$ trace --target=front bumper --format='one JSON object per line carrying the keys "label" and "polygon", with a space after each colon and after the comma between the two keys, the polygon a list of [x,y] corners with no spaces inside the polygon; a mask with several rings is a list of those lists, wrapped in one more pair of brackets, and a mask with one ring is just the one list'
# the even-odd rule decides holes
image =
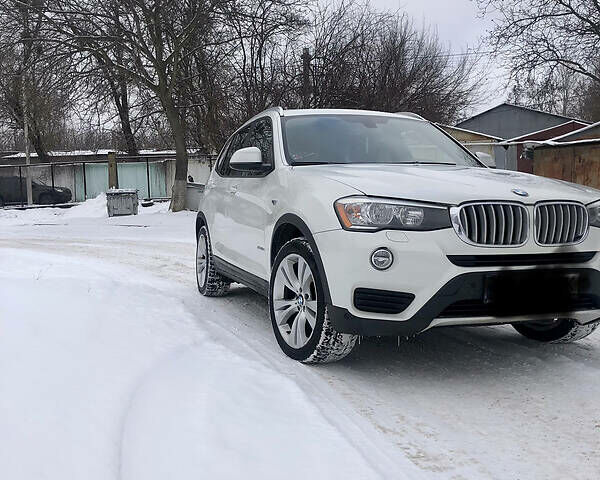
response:
{"label": "front bumper", "polygon": [[[435,326],[473,324],[496,324],[556,317],[570,317],[581,323],[590,323],[600,318],[600,253],[573,263],[544,263],[537,266],[513,264],[493,266],[477,266],[475,261],[459,267],[448,258],[455,256],[479,258],[488,258],[493,255],[536,257],[540,255],[577,253],[596,251],[600,243],[600,229],[592,228],[587,240],[580,245],[569,247],[541,247],[532,241],[520,248],[488,248],[471,246],[463,243],[452,229],[429,232],[390,232],[362,233],[340,230],[318,233],[315,237],[328,281],[330,294],[330,317],[335,328],[341,332],[365,335],[412,335]],[[366,288],[414,294],[414,299],[403,312],[395,314],[365,312],[356,308],[353,300],[355,289]],[[574,274],[578,279],[578,298],[545,301],[547,297],[558,298],[557,292],[547,293],[557,284],[554,279]],[[371,267],[369,258],[374,249],[384,247],[393,251],[395,262],[389,270],[382,272]],[[499,275],[504,285],[519,285],[514,293],[519,301],[511,301],[511,292],[504,292],[504,301],[495,303],[487,297],[494,289],[488,286]]]}
{"label": "front bumper", "polygon": [[[339,307],[331,306],[329,310],[330,319],[335,329],[340,332],[372,336],[396,335],[407,336],[415,334],[434,326],[453,325],[514,323],[518,321],[554,318],[571,318],[582,324],[591,323],[600,319],[600,271],[592,269],[544,269],[501,272],[476,272],[459,275],[445,285],[414,315],[407,321],[375,320],[358,317]],[[502,299],[488,298],[490,294],[502,295]],[[569,282],[575,287],[571,292]],[[529,289],[524,291],[524,285],[529,285]]]}

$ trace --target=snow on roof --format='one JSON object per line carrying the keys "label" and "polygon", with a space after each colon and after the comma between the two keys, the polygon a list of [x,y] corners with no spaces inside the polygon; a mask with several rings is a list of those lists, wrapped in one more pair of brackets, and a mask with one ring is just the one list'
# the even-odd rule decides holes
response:
{"label": "snow on roof", "polygon": [[573,146],[585,144],[589,144],[600,143],[600,138],[593,138],[591,139],[585,139],[570,141],[557,141],[551,140],[539,142],[539,146],[549,146],[554,147],[569,146]]}
{"label": "snow on roof", "polygon": [[[118,155],[127,155],[127,152],[117,151],[113,149],[99,149],[97,150],[85,150],[63,151],[56,151],[48,152],[48,156],[53,157],[74,157],[97,156],[105,156],[112,152],[116,153]],[[176,155],[176,150],[162,150],[144,149],[139,151],[139,156],[152,155]],[[14,154],[1,157],[5,160],[8,159],[25,158],[25,152],[19,152]],[[193,154],[200,153],[200,149],[188,149],[188,153]],[[30,152],[30,158],[36,158],[39,156],[34,152]]]}
{"label": "snow on roof", "polygon": [[[107,149],[100,149],[95,151],[89,150],[60,151],[47,152],[49,156],[59,157],[70,156],[87,156],[107,155],[115,150]],[[25,152],[18,152],[18,153],[4,157],[4,159],[19,158],[25,158]],[[37,158],[38,156],[36,152],[31,152],[30,155],[31,158]],[[118,153],[123,153],[121,152],[115,152]]]}

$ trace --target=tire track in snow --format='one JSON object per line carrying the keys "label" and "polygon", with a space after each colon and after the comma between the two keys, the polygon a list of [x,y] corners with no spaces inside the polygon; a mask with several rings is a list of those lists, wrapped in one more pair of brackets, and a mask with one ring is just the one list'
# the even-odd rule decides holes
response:
{"label": "tire track in snow", "polygon": [[[352,415],[360,415],[387,440],[386,451],[408,456],[435,478],[463,477],[472,478],[557,478],[572,476],[574,471],[582,479],[595,479],[600,467],[600,411],[594,404],[600,392],[599,372],[600,347],[597,335],[576,345],[542,346],[521,338],[507,327],[488,327],[433,330],[397,348],[394,341],[365,341],[347,361],[322,368],[310,368],[310,372],[286,364],[271,338],[264,300],[247,291],[239,290],[229,297],[209,303],[195,296],[193,281],[193,244],[162,244],[160,252],[154,253],[157,247],[138,242],[124,242],[131,255],[125,260],[137,268],[146,269],[161,277],[179,282],[175,288],[193,315],[206,308],[227,312],[231,318],[217,327],[231,335],[248,336],[243,340],[267,362],[295,375],[295,381],[309,389],[329,387],[327,394]],[[97,253],[118,262],[118,255],[111,246],[101,246]],[[84,254],[88,255],[95,242],[85,240]],[[190,261],[178,260],[176,268],[169,261],[179,258]],[[154,257],[152,261],[144,263],[150,255]],[[156,272],[157,264],[165,270]]]}

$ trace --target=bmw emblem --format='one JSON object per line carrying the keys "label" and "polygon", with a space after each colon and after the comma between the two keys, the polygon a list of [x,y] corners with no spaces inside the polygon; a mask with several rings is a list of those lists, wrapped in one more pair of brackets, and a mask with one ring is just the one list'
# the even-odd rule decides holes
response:
{"label": "bmw emblem", "polygon": [[512,192],[517,195],[523,197],[528,197],[529,195],[529,193],[523,190],[519,189],[513,189]]}

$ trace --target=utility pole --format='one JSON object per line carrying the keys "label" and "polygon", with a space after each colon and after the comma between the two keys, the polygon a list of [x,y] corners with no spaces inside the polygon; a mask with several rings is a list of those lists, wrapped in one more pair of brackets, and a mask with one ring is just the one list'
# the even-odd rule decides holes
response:
{"label": "utility pole", "polygon": [[310,107],[310,67],[311,57],[310,52],[308,48],[304,48],[303,53],[301,57],[303,61],[302,82],[302,104],[305,109]]}
{"label": "utility pole", "polygon": [[29,133],[28,114],[28,104],[26,90],[25,74],[22,74],[22,85],[23,107],[24,134],[26,169],[26,182],[27,202],[28,206],[33,204],[32,191],[32,183],[30,167],[31,164],[30,159]]}
{"label": "utility pole", "polygon": [[108,152],[108,169],[109,189],[119,189],[118,175],[118,171],[116,159],[116,152]]}
{"label": "utility pole", "polygon": [[24,33],[22,37],[24,52],[24,57],[23,70],[20,72],[21,76],[23,104],[23,114],[25,151],[26,167],[26,182],[27,202],[28,206],[33,204],[32,191],[31,168],[30,163],[29,121],[28,118],[29,114],[27,88],[27,77],[28,55],[26,55],[27,47],[32,48],[31,37],[29,27],[29,10],[30,6],[27,2],[23,11],[23,21]]}

